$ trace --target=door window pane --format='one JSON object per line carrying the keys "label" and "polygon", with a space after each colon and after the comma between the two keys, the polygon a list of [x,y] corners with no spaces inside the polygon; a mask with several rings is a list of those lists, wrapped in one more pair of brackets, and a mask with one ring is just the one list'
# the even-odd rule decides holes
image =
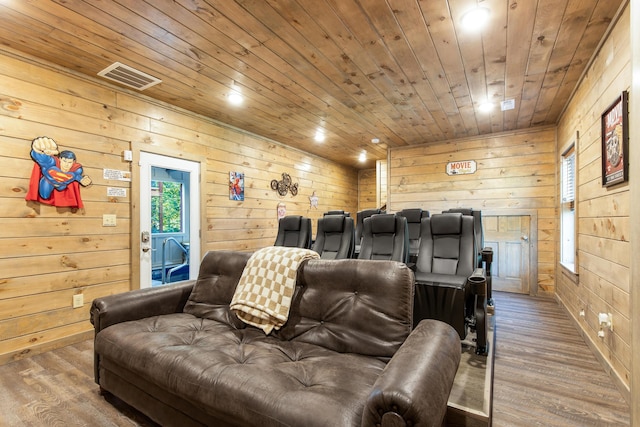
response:
{"label": "door window pane", "polygon": [[151,202],[151,224],[153,233],[159,233],[182,232],[183,216],[183,188],[182,183],[178,182],[158,181],[152,181]]}

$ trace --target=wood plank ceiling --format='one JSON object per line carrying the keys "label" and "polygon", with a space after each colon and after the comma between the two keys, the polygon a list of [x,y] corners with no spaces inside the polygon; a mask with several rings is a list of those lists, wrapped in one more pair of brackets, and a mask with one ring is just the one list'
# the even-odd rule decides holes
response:
{"label": "wood plank ceiling", "polygon": [[[0,2],[0,43],[91,76],[117,61],[162,79],[161,84],[145,90],[144,94],[263,136],[357,168],[373,168],[373,160],[386,158],[386,148],[426,143],[555,123],[592,55],[623,0],[133,0],[14,0]],[[477,32],[461,28],[461,15],[478,5],[490,11],[488,26]],[[245,98],[242,106],[230,106],[227,97],[234,82]],[[513,98],[516,108],[502,113],[499,102]],[[488,113],[480,112],[479,106],[488,101],[496,106]],[[313,141],[318,128],[327,136],[323,143]],[[357,158],[365,150],[368,160],[361,164]],[[379,138],[380,144],[371,144],[371,138]]]}

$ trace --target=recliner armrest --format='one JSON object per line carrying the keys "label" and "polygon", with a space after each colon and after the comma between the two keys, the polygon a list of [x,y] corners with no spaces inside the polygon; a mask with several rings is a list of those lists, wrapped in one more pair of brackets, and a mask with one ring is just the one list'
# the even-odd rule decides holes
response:
{"label": "recliner armrest", "polygon": [[164,314],[174,313],[182,311],[192,291],[196,280],[190,280],[169,285],[135,290],[118,294],[98,298],[93,301],[90,313],[90,320],[94,327],[96,334],[107,327],[114,324]]}
{"label": "recliner armrest", "polygon": [[389,362],[374,385],[367,401],[363,414],[362,425],[396,426],[401,425],[440,426],[446,413],[448,400],[461,357],[460,342],[458,335],[451,326],[443,322],[429,319],[420,322]]}
{"label": "recliner armrest", "polygon": [[486,247],[481,250],[482,261],[486,263],[491,263],[493,260],[493,249],[490,247]]}
{"label": "recliner armrest", "polygon": [[475,268],[473,272],[469,277],[469,279],[481,277],[482,278],[486,278],[486,272],[484,268],[477,267],[479,268]]}

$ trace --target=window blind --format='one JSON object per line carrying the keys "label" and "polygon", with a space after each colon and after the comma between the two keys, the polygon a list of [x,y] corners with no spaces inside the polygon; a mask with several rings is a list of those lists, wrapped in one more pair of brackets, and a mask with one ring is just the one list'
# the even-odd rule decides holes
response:
{"label": "window blind", "polygon": [[573,151],[567,155],[563,157],[562,169],[562,203],[570,203],[575,201],[575,151]]}

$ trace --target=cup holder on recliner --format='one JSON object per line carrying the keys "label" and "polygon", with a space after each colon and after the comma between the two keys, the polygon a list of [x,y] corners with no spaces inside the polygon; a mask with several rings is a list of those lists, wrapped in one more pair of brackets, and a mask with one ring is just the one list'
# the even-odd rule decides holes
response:
{"label": "cup holder on recliner", "polygon": [[468,282],[470,285],[473,293],[479,296],[486,296],[486,287],[487,279],[482,276],[477,276],[473,275],[468,278]]}

